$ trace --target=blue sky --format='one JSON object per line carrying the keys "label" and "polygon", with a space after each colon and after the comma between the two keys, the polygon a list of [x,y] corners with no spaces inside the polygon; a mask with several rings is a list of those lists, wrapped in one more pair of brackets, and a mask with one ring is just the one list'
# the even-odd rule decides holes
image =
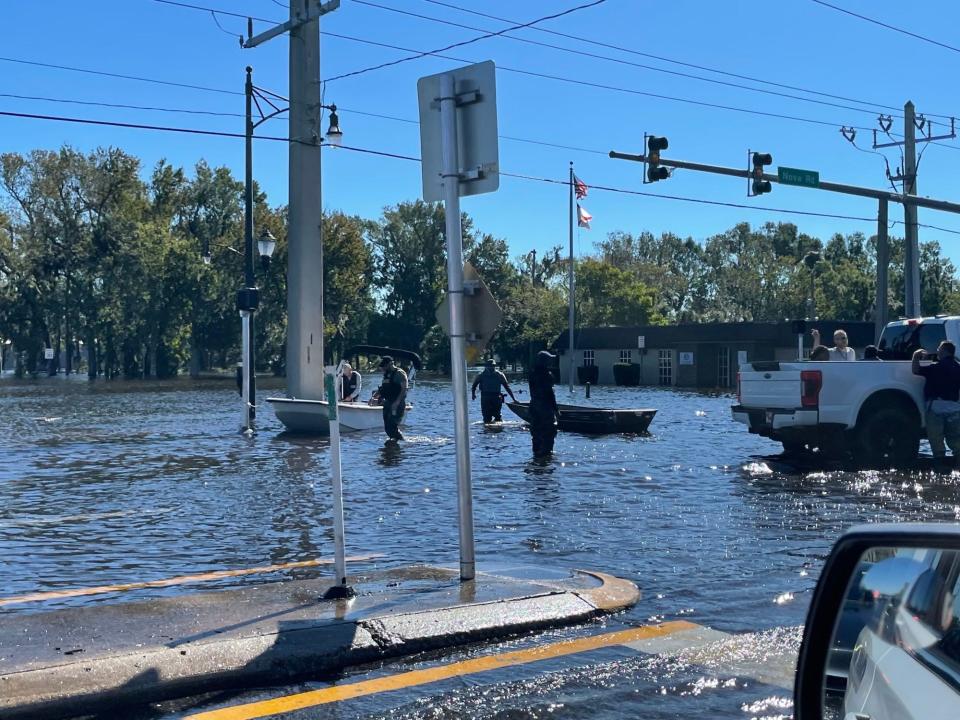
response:
{"label": "blue sky", "polygon": [[[808,0],[672,0],[609,0],[601,5],[543,23],[542,27],[661,57],[856,100],[840,100],[757,83],[525,29],[515,36],[617,59],[849,106],[834,107],[731,87],[501,38],[489,38],[449,52],[458,58],[622,88],[618,91],[497,71],[500,135],[586,149],[575,151],[503,139],[499,146],[503,171],[564,180],[570,160],[585,183],[765,207],[876,217],[875,202],[776,184],[769,196],[746,198],[746,181],[683,171],[658,184],[641,186],[642,165],[608,159],[607,151],[641,152],[644,131],[669,136],[667,157],[744,167],[748,148],[772,153],[776,165],[819,170],[822,179],[880,188],[887,186],[881,157],[854,149],[838,132],[841,125],[876,128],[877,103],[896,109],[911,98],[923,114],[960,114],[955,82],[960,54],[857,19]],[[256,84],[284,94],[287,90],[287,40],[280,37],[255,50],[240,50],[237,38],[247,23],[236,17],[212,14],[145,0],[5,0],[0,7],[5,40],[2,57],[86,68],[205,86],[237,93],[192,90],[1,61],[0,110],[243,132],[242,118],[95,107],[7,97],[17,95],[242,114],[244,66],[253,65]],[[593,230],[579,234],[578,251],[586,252],[609,231],[671,231],[700,240],[742,221],[793,220],[804,231],[824,238],[835,232],[875,232],[874,222],[794,216],[771,211],[719,207],[593,190],[583,204],[594,215]],[[345,144],[406,155],[419,155],[419,126],[360,114],[356,111],[417,120],[416,79],[463,63],[429,57],[326,84],[325,101],[339,104]],[[201,158],[243,175],[243,141],[0,117],[0,151],[25,151],[68,143],[83,150],[114,144],[142,158],[146,170],[161,158],[188,168]],[[507,239],[514,255],[567,242],[567,188],[504,177],[497,193],[463,199],[462,206],[483,230]],[[375,218],[384,206],[420,196],[420,169],[417,163],[343,151],[324,151],[324,206]],[[484,34],[347,0],[323,20],[323,31],[427,51]],[[933,0],[913,14],[891,0],[830,0],[834,4],[950,44],[960,20],[960,3]],[[326,35],[322,40],[322,78],[401,58],[406,53]],[[953,170],[960,157],[960,140],[928,147],[920,165],[919,194],[958,200]],[[585,0],[447,0],[454,4],[522,23],[576,6]],[[255,147],[255,175],[274,205],[287,202],[286,144],[259,140]],[[492,32],[507,25],[421,0],[369,0],[379,4]],[[281,21],[287,16],[281,0],[185,0],[194,4]],[[821,121],[827,124],[793,121],[651,97],[637,91]],[[921,240],[939,239],[951,257],[960,262],[960,236],[920,229]],[[960,230],[960,218],[921,209],[919,221]],[[285,119],[261,125],[263,134],[286,135]],[[857,144],[869,149],[872,136],[862,129]],[[886,151],[894,168],[901,163],[898,152]],[[901,206],[891,206],[891,219],[902,219]],[[895,116],[893,132],[902,131],[902,121]]]}

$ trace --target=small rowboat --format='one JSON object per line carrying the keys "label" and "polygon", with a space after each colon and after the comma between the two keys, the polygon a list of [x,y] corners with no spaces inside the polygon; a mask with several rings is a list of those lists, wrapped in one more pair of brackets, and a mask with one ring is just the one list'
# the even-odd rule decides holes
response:
{"label": "small rowboat", "polygon": [[[558,428],[564,431],[590,434],[641,433],[646,432],[657,411],[653,409],[614,409],[567,405],[560,404]],[[529,403],[507,402],[507,406],[519,417],[526,422],[530,422]]]}

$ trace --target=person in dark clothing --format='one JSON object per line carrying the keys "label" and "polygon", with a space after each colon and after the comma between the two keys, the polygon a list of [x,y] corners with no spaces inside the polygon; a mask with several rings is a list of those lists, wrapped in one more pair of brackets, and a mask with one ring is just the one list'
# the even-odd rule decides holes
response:
{"label": "person in dark clothing", "polygon": [[532,448],[535,457],[543,457],[552,453],[557,430],[557,423],[559,412],[553,388],[554,382],[549,367],[555,356],[544,350],[539,352],[536,358],[534,367],[529,378],[530,401],[529,405]]}
{"label": "person in dark clothing", "polygon": [[384,429],[389,438],[396,440],[404,439],[399,427],[405,412],[405,401],[408,385],[407,377],[403,370],[395,366],[392,356],[383,356],[380,366],[384,373],[382,385],[378,388],[377,393],[383,404],[383,415]]}
{"label": "person in dark clothing", "polygon": [[472,385],[472,399],[476,401],[476,393],[479,385],[481,393],[481,409],[484,423],[501,422],[502,418],[501,414],[503,399],[501,388],[505,389],[513,401],[517,401],[504,374],[496,369],[494,359],[488,359],[485,363],[485,370],[477,376]]}
{"label": "person in dark clothing", "polygon": [[954,463],[960,455],[960,363],[955,359],[956,347],[952,342],[942,341],[939,346],[936,354],[937,362],[922,367],[919,362],[929,356],[924,349],[919,349],[912,355],[912,373],[925,378],[924,397],[926,408],[926,430],[936,465],[943,465],[946,461],[945,442],[950,448],[954,457]]}

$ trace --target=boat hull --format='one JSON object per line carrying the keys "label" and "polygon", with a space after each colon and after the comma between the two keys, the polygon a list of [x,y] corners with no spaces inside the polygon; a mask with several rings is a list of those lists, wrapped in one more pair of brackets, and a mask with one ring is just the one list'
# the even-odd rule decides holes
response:
{"label": "boat hull", "polygon": [[[289,432],[323,435],[330,435],[328,401],[274,397],[266,399],[272,406],[277,417]],[[342,432],[356,432],[383,428],[382,407],[363,403],[340,403],[338,407],[340,428]]]}
{"label": "boat hull", "polygon": [[[653,409],[615,409],[565,405],[558,405],[559,413],[558,429],[563,431],[590,434],[640,433],[646,432],[657,411]],[[506,402],[511,411],[526,422],[530,422],[529,403]]]}

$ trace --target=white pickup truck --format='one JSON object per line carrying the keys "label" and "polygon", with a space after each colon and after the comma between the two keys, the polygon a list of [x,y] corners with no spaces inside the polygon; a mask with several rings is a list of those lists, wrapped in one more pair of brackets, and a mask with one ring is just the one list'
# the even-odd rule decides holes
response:
{"label": "white pickup truck", "polygon": [[732,407],[733,420],[746,424],[750,432],[781,442],[786,452],[815,451],[827,456],[841,456],[851,453],[858,462],[869,464],[905,462],[916,458],[924,429],[923,378],[911,373],[911,356],[918,347],[934,354],[941,340],[949,340],[960,345],[960,317],[938,317],[902,320],[886,325],[878,344],[880,361],[798,361],[794,362],[756,361],[743,366],[738,374],[738,404]]}

